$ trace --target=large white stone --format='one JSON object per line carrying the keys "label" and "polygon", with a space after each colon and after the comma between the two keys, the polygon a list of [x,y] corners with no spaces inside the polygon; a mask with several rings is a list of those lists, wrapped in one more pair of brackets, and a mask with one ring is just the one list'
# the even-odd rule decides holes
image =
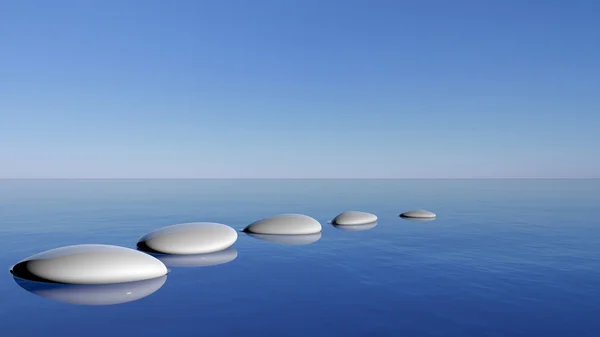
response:
{"label": "large white stone", "polygon": [[62,284],[37,282],[25,280],[15,277],[13,278],[19,286],[31,293],[48,299],[72,304],[83,305],[112,305],[135,301],[148,296],[155,292],[163,286],[167,279],[167,275],[159,277],[141,281],[107,284]]}
{"label": "large white stone", "polygon": [[238,237],[236,230],[224,224],[209,222],[193,222],[173,225],[161,228],[151,232],[139,239],[137,244],[140,249],[146,251],[164,254],[201,254],[210,253],[226,249],[233,245]]}
{"label": "large white stone", "polygon": [[251,237],[268,242],[284,245],[306,245],[311,244],[320,240],[322,235],[321,232],[313,234],[290,234],[286,235],[268,234],[263,234],[245,233]]}
{"label": "large white stone", "polygon": [[25,279],[35,281],[72,284],[105,284],[138,281],[164,276],[168,271],[165,265],[157,259],[149,255],[130,248],[109,245],[95,244],[85,244],[56,248],[29,257],[14,265],[11,270],[14,276]]}
{"label": "large white stone", "polygon": [[333,225],[333,227],[341,230],[348,231],[362,231],[369,230],[377,226],[377,222],[372,222],[372,223],[357,225]]}
{"label": "large white stone", "polygon": [[356,211],[348,211],[340,214],[334,218],[331,222],[332,224],[345,226],[362,225],[373,223],[377,221],[377,216],[373,214],[364,212]]}
{"label": "large white stone", "polygon": [[227,263],[236,259],[238,255],[238,252],[235,247],[230,247],[224,250],[216,252],[204,254],[184,255],[165,254],[153,255],[169,267],[202,267],[218,265]]}
{"label": "large white stone", "polygon": [[322,229],[321,224],[313,218],[302,214],[283,214],[259,220],[247,226],[244,230],[244,232],[259,234],[292,235],[303,235],[320,233]]}
{"label": "large white stone", "polygon": [[425,210],[416,210],[414,211],[410,211],[400,214],[400,217],[407,218],[408,218],[431,219],[436,217],[436,214],[433,213]]}

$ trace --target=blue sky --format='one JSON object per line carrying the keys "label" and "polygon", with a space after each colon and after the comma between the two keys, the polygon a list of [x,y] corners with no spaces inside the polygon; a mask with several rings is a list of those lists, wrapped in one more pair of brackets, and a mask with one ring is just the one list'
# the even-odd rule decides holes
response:
{"label": "blue sky", "polygon": [[325,0],[111,1],[23,1],[0,2],[0,178],[516,178],[600,178],[600,1],[441,1]]}

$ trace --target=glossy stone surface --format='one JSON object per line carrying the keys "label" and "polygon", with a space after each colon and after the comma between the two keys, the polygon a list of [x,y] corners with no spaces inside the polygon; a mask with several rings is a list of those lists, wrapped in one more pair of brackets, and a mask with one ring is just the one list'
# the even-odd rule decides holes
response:
{"label": "glossy stone surface", "polygon": [[105,284],[138,281],[164,276],[168,271],[165,265],[157,259],[149,255],[130,248],[109,245],[95,244],[67,246],[49,250],[29,257],[14,265],[11,269],[12,274],[17,277],[32,281],[73,284]]}
{"label": "glossy stone surface", "polygon": [[373,214],[359,211],[348,211],[340,214],[333,219],[330,223],[337,225],[344,225],[348,226],[357,225],[361,225],[373,223],[377,221],[377,216]]}
{"label": "glossy stone surface", "polygon": [[400,217],[409,218],[423,218],[428,219],[435,218],[436,216],[437,215],[429,211],[423,210],[416,210],[414,211],[410,211],[400,214]]}
{"label": "glossy stone surface", "polygon": [[193,222],[173,225],[161,228],[151,232],[145,235],[139,239],[137,245],[139,249],[150,252],[165,254],[203,254],[215,252],[226,249],[233,245],[238,237],[238,233],[232,228],[223,224],[211,222]]}
{"label": "glossy stone surface", "polygon": [[259,234],[295,235],[303,235],[320,233],[322,229],[321,224],[313,218],[302,214],[283,214],[259,220],[247,226],[244,230],[244,232]]}

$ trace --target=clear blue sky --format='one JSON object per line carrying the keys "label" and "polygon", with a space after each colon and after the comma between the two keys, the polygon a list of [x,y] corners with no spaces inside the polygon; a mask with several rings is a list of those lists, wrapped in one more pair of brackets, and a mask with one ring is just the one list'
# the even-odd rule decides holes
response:
{"label": "clear blue sky", "polygon": [[0,178],[413,178],[600,177],[600,1],[511,1],[292,0],[132,1],[108,0],[41,1],[16,0],[0,2]]}

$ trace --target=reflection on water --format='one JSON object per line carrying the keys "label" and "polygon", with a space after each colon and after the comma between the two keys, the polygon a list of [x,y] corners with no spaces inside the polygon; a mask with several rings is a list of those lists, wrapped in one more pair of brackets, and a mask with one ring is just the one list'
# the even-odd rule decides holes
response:
{"label": "reflection on water", "polygon": [[433,221],[437,218],[416,218],[404,217],[400,216],[401,219],[409,221],[420,222],[428,222]]}
{"label": "reflection on water", "polygon": [[212,253],[202,254],[185,255],[163,254],[154,254],[152,255],[169,267],[201,267],[218,265],[230,262],[236,259],[238,255],[238,252],[236,248],[232,246],[224,250]]}
{"label": "reflection on water", "polygon": [[362,231],[369,230],[377,226],[377,222],[376,221],[374,222],[365,224],[357,225],[338,225],[332,224],[333,227],[341,230],[348,231]]}
{"label": "reflection on water", "polygon": [[135,301],[148,296],[155,292],[163,286],[168,276],[166,275],[160,277],[146,280],[132,282],[109,284],[94,285],[70,284],[57,284],[31,281],[12,276],[19,286],[27,291],[39,296],[56,301],[80,305],[93,305],[98,306],[120,304]]}
{"label": "reflection on water", "polygon": [[245,234],[251,237],[261,240],[274,243],[286,245],[308,245],[320,240],[322,235],[321,233],[302,235],[303,234],[295,235],[283,235],[265,234],[261,234],[249,233],[245,232]]}

